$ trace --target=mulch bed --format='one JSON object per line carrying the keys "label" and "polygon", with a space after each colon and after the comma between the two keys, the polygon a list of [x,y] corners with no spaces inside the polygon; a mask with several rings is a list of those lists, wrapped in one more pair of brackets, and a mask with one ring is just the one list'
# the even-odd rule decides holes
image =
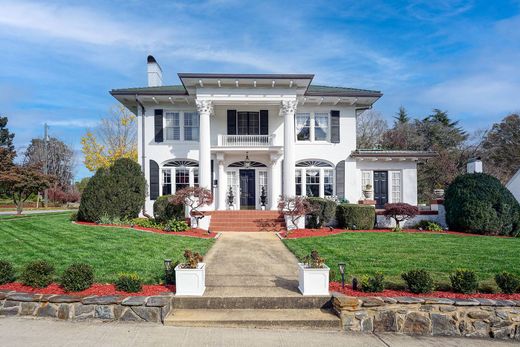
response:
{"label": "mulch bed", "polygon": [[75,221],[76,224],[81,225],[93,226],[110,227],[138,230],[148,232],[178,236],[192,237],[209,239],[210,238],[215,238],[217,234],[213,232],[209,233],[205,230],[196,228],[191,229],[181,232],[168,232],[160,229],[140,227],[136,226],[132,227],[126,225],[99,224],[91,222],[85,222]]}
{"label": "mulch bed", "polygon": [[520,293],[512,294],[484,294],[480,293],[474,294],[465,294],[449,292],[437,291],[426,294],[415,294],[407,291],[391,290],[384,290],[383,292],[375,293],[370,293],[353,290],[350,285],[345,285],[345,289],[341,287],[341,283],[337,282],[330,282],[329,287],[330,291],[339,292],[349,296],[364,297],[372,297],[376,296],[389,297],[429,297],[436,298],[461,299],[482,298],[496,300],[520,300]]}
{"label": "mulch bed", "polygon": [[[291,232],[286,231],[280,232],[282,238],[290,239],[294,239],[312,237],[317,237],[326,236],[344,233],[394,233],[391,229],[356,230],[336,229],[323,228],[321,229],[301,229],[290,231]],[[396,233],[417,233],[440,234],[446,234],[464,236],[479,236],[484,237],[488,236],[504,238],[510,238],[507,236],[502,236],[484,235],[467,233],[452,231],[427,231],[415,229],[405,229],[401,231]]]}
{"label": "mulch bed", "polygon": [[35,288],[23,285],[22,283],[15,282],[7,284],[0,285],[0,290],[10,290],[14,291],[35,294],[49,294],[81,296],[81,297],[90,296],[104,296],[113,295],[136,296],[150,296],[168,293],[175,293],[175,285],[143,285],[142,291],[134,293],[128,293],[116,290],[115,285],[111,284],[93,284],[93,286],[81,292],[66,292],[59,284],[53,283],[44,288]]}

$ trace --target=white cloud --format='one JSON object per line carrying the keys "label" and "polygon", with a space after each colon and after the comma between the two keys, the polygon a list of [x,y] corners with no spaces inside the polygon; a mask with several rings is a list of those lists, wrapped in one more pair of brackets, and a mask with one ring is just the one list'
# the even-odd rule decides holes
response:
{"label": "white cloud", "polygon": [[50,120],[46,122],[50,126],[60,127],[67,128],[88,128],[97,126],[100,123],[96,120],[92,119],[65,119],[61,120]]}

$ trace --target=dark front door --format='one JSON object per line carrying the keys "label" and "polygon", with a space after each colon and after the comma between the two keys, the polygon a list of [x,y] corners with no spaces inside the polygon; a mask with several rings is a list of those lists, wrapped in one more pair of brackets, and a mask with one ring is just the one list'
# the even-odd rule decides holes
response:
{"label": "dark front door", "polygon": [[247,169],[239,170],[240,182],[240,209],[248,210],[251,209],[255,209],[255,203],[256,199],[255,190],[255,170]]}
{"label": "dark front door", "polygon": [[388,201],[388,171],[374,171],[373,175],[374,185],[374,199],[376,202],[376,208],[383,208]]}

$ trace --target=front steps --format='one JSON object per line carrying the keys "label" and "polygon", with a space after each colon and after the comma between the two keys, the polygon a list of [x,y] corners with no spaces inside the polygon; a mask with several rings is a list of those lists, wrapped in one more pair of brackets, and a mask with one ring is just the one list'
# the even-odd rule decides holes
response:
{"label": "front steps", "polygon": [[224,232],[228,231],[239,232],[275,232],[285,230],[285,224],[284,217],[277,211],[242,210],[237,211],[211,211],[210,231],[215,232]]}
{"label": "front steps", "polygon": [[330,297],[206,297],[175,297],[172,310],[164,320],[164,325],[176,326],[217,327],[278,328],[301,328],[339,331],[341,327],[340,319],[331,312]]}

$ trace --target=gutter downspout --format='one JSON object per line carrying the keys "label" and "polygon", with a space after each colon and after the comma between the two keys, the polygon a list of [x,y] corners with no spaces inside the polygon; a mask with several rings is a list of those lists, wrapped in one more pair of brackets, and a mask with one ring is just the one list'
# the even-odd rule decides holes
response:
{"label": "gutter downspout", "polygon": [[[146,168],[145,141],[145,108],[138,98],[138,94],[136,94],[135,97],[136,102],[141,108],[141,116],[142,120],[141,125],[141,161],[142,171],[145,176],[146,176]],[[146,204],[144,204],[143,207],[143,215],[149,218],[151,217],[146,213]]]}

